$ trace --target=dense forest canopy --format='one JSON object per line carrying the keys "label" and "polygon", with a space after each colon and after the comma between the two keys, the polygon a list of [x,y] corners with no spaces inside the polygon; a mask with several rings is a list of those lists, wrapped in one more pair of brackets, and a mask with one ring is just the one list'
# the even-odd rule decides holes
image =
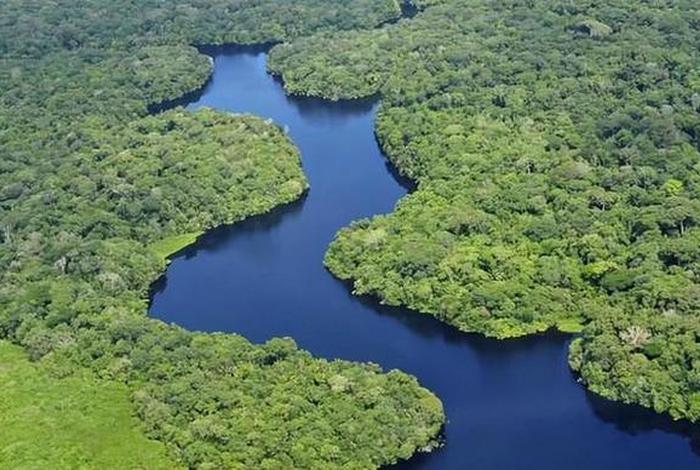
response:
{"label": "dense forest canopy", "polygon": [[[34,390],[44,384],[65,390],[67,403],[80,402],[80,390],[95,390],[94,402],[119,402],[119,414],[92,414],[86,402],[84,422],[74,413],[66,423],[104,433],[100,415],[133,427],[123,437],[148,450],[143,431],[166,444],[172,458],[189,468],[369,468],[396,461],[432,445],[444,418],[440,401],[412,377],[397,371],[385,373],[374,365],[314,359],[288,339],[275,339],[257,346],[236,335],[192,333],[145,317],[148,287],[164,270],[166,257],[209,228],[266,211],[300,197],[307,187],[296,149],[278,126],[256,118],[203,110],[191,113],[176,109],[149,116],[148,107],[203,86],[211,71],[211,61],[192,45],[283,41],[317,32],[375,28],[398,19],[402,11],[395,1],[304,0],[291,2],[252,1],[8,0],[0,12],[0,236],[0,337],[23,347],[38,369],[23,364],[24,356],[11,351],[1,357],[28,376],[27,383],[9,385],[11,396],[21,407],[22,390]],[[100,465],[87,440],[80,451],[66,456],[66,466]],[[3,425],[3,435],[28,436],[19,418]],[[17,467],[26,456],[20,451],[0,454],[4,466]],[[136,427],[128,417],[128,397],[142,424]],[[45,444],[61,450],[69,433]],[[154,446],[153,459],[165,458]]]}
{"label": "dense forest canopy", "polygon": [[327,253],[326,264],[337,276],[354,280],[355,292],[375,294],[391,305],[402,304],[433,315],[462,329],[497,337],[513,337],[557,327],[566,331],[584,331],[571,347],[570,362],[590,389],[609,398],[638,403],[677,418],[700,419],[700,72],[700,7],[692,0],[670,2],[616,0],[594,1],[444,0],[411,19],[377,30],[324,32],[273,48],[270,65],[291,92],[335,98],[381,94],[383,100],[376,131],[385,151],[402,172],[418,181],[418,190],[403,200],[393,214],[359,222],[342,232]]}
{"label": "dense forest canopy", "polygon": [[[149,116],[149,107],[202,86],[211,72],[211,61],[192,46],[229,43],[272,43],[269,70],[283,77],[288,92],[336,99],[380,95],[383,101],[375,131],[387,155],[418,187],[390,215],[359,221],[339,234],[325,260],[336,276],[354,280],[355,292],[374,294],[390,305],[407,305],[465,330],[505,339],[555,328],[582,333],[571,345],[569,362],[590,389],[609,398],[641,404],[677,418],[700,421],[700,312],[700,9],[694,1],[420,0],[414,18],[401,18],[402,5],[394,0],[181,0],[166,2],[155,0],[5,0],[0,19],[0,337],[22,346],[39,369],[26,371],[39,381],[94,378],[100,396],[129,398],[149,436],[163,441],[181,464],[199,468],[373,467],[410,456],[416,449],[430,445],[444,418],[440,402],[409,376],[368,365],[314,359],[285,338],[254,346],[239,336],[191,333],[144,316],[148,285],[163,271],[166,256],[214,225],[233,222],[298,198],[307,187],[295,149],[279,128],[259,119],[204,110],[192,114],[176,109]],[[0,351],[22,368],[24,357],[15,352]]]}

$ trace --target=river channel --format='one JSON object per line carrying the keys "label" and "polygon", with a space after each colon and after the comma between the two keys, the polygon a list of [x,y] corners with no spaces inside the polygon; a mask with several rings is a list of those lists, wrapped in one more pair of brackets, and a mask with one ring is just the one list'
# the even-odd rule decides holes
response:
{"label": "river channel", "polygon": [[639,408],[610,402],[586,392],[569,370],[566,360],[569,335],[545,334],[518,340],[500,341],[462,333],[425,315],[404,309],[381,307],[373,299],[353,297],[350,288],[323,268],[323,255],[336,232],[356,219],[389,212],[411,186],[397,176],[379,149],[373,131],[378,100],[338,102],[288,97],[279,82],[266,73],[266,54],[263,48],[231,48],[213,50],[215,69],[209,84],[186,105],[193,110],[204,106],[271,119],[284,128],[299,149],[311,189],[303,199],[268,214],[211,231],[176,256],[153,292],[150,315],[193,330],[237,332],[258,343],[275,336],[291,336],[299,346],[318,356],[375,362],[387,369],[397,368],[412,374],[443,400],[448,420],[444,431],[445,445],[431,454],[419,455],[398,466],[415,469],[591,469],[651,469],[700,468],[700,430]]}

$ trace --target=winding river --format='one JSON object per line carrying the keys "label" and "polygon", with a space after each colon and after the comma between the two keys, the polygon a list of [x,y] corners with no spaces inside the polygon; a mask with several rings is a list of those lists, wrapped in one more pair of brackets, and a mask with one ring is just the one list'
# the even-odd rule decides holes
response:
{"label": "winding river", "polygon": [[373,125],[378,104],[372,101],[332,102],[287,97],[279,83],[267,74],[265,49],[233,48],[210,51],[215,57],[214,75],[204,90],[187,105],[191,109],[206,106],[270,118],[285,128],[300,150],[312,189],[304,199],[268,214],[212,231],[175,256],[166,274],[154,288],[150,314],[193,330],[237,332],[258,343],[275,336],[291,336],[304,348],[319,356],[376,362],[386,369],[398,368],[417,376],[422,384],[437,393],[443,401],[449,421],[445,428],[446,445],[432,454],[420,455],[399,465],[403,468],[457,469],[472,468],[507,469],[613,468],[617,469],[700,468],[700,430],[641,409],[606,401],[586,392],[571,373],[565,361],[569,336],[546,334],[518,340],[498,341],[461,333],[427,316],[402,309],[380,307],[373,299],[353,297],[348,286],[328,274],[322,263],[324,252],[338,229],[359,218],[388,212],[408,190],[383,157],[374,138]]}

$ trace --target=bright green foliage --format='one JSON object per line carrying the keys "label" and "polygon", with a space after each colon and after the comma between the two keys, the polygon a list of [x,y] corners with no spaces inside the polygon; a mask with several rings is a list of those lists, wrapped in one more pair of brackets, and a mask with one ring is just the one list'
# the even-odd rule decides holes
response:
{"label": "bright green foliage", "polygon": [[611,398],[645,405],[678,418],[700,419],[700,158],[698,138],[700,131],[700,43],[696,32],[700,14],[696,2],[582,1],[445,0],[412,18],[379,30],[337,32],[303,38],[272,50],[271,65],[292,92],[339,98],[381,94],[383,101],[376,132],[389,158],[408,176],[416,180],[419,188],[401,202],[393,214],[359,222],[341,232],[327,254],[326,263],[337,276],[354,280],[356,293],[373,293],[389,304],[405,304],[466,330],[497,337],[517,336],[560,326],[569,331],[585,324],[582,338],[571,347],[571,363],[592,390]]}
{"label": "bright green foliage", "polygon": [[[308,354],[299,350],[291,339],[274,339],[261,346],[253,346],[244,339],[229,335],[193,335],[172,329],[162,330],[158,338],[177,349],[171,350],[158,344],[134,344],[133,360],[140,360],[151,380],[135,393],[137,409],[151,435],[177,446],[182,460],[192,465],[243,468],[368,468],[411,456],[417,447],[430,445],[441,423],[442,409],[440,401],[418,385],[415,379],[395,370],[384,375],[377,366],[313,359]],[[124,331],[140,326],[123,322],[117,329]],[[187,358],[175,368],[171,365],[183,356]]]}
{"label": "bright green foliage", "polygon": [[176,253],[182,249],[194,243],[200,234],[195,232],[193,233],[188,233],[170,236],[151,244],[149,248],[154,252],[164,261],[166,261],[168,257]]}
{"label": "bright green foliage", "polygon": [[[320,31],[371,28],[398,18],[400,6],[393,1],[304,0],[282,4],[272,0],[235,2],[223,1],[98,0],[45,2],[8,0],[0,14],[0,271],[0,337],[23,346],[32,360],[51,365],[52,374],[67,377],[60,387],[77,388],[83,377],[100,377],[94,386],[122,405],[114,412],[124,414],[127,393],[149,436],[166,443],[171,455],[188,468],[369,468],[396,461],[432,444],[444,418],[440,402],[411,377],[397,371],[384,373],[372,365],[318,360],[297,349],[291,340],[275,340],[255,346],[238,336],[197,334],[145,317],[148,286],[162,273],[167,257],[207,229],[268,211],[301,196],[307,186],[295,147],[276,125],[250,116],[235,116],[205,109],[190,113],[178,108],[149,117],[147,110],[204,86],[213,65],[190,44],[263,41],[275,42]],[[113,450],[98,455],[91,441],[73,456],[86,466],[123,468],[129,465]],[[19,427],[16,434],[2,432],[8,446],[19,451],[31,430]],[[100,423],[103,407],[85,408],[85,419],[107,430],[112,423]],[[69,440],[84,426],[66,410],[65,436]],[[53,467],[62,465],[62,459],[46,450],[35,455]],[[159,462],[134,450],[133,459],[151,468]],[[130,440],[147,442],[130,422],[118,431],[132,432]],[[79,400],[79,390],[65,390],[65,401]],[[35,443],[43,445],[42,430],[36,430]],[[13,381],[2,388],[18,394]]]}
{"label": "bright green foliage", "polygon": [[21,348],[0,340],[0,389],[2,393],[0,404],[0,467],[21,470],[48,468],[60,470],[80,468],[89,469],[119,468],[124,469],[173,469],[179,466],[167,457],[166,448],[160,443],[146,439],[143,435],[140,421],[133,414],[127,387],[122,384],[96,379],[89,374],[82,374],[64,378],[54,377],[50,368],[30,362]]}

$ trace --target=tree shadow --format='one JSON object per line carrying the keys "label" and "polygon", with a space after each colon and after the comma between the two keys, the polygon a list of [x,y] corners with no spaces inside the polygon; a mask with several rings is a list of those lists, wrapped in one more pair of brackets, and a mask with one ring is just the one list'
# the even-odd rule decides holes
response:
{"label": "tree shadow", "polygon": [[596,416],[603,421],[614,426],[618,430],[633,436],[653,431],[659,431],[684,437],[688,439],[691,450],[695,455],[700,456],[700,424],[694,424],[686,420],[675,421],[667,415],[658,413],[652,410],[636,405],[630,405],[612,401],[604,398],[586,390],[586,399]]}
{"label": "tree shadow", "polygon": [[[191,259],[204,252],[215,252],[225,245],[230,243],[237,238],[246,236],[254,232],[262,232],[271,230],[280,224],[286,218],[293,217],[301,212],[307,198],[308,190],[297,199],[289,203],[277,206],[268,212],[262,214],[251,216],[243,220],[219,226],[206,231],[191,244],[170,255],[168,258],[171,262],[178,259]],[[167,270],[150,285],[148,297],[149,311],[155,296],[165,291],[167,287]]]}

